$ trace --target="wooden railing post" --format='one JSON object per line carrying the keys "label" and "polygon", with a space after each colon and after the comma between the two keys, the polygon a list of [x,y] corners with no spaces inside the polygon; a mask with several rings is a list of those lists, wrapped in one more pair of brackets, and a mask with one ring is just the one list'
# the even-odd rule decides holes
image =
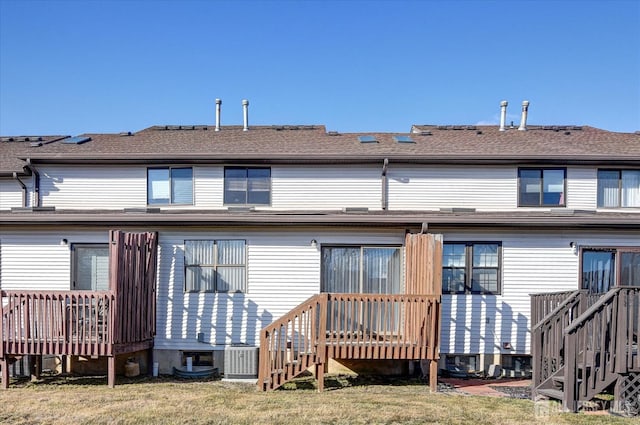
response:
{"label": "wooden railing post", "polygon": [[577,346],[578,342],[577,333],[571,333],[565,336],[565,353],[564,376],[564,392],[563,409],[566,411],[577,412],[577,402],[576,398],[577,394],[577,370],[576,366],[577,360]]}
{"label": "wooden railing post", "polygon": [[318,301],[319,315],[317,342],[316,346],[317,348],[316,355],[317,357],[315,367],[315,373],[318,384],[318,392],[322,392],[324,388],[324,376],[327,361],[328,363],[327,354],[326,337],[327,339],[327,327],[328,302],[330,295],[325,293]]}

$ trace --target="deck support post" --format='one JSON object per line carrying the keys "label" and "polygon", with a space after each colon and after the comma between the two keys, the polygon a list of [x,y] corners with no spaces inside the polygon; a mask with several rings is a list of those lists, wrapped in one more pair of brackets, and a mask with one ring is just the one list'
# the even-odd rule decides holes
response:
{"label": "deck support post", "polygon": [[433,392],[437,392],[438,374],[438,361],[436,360],[430,360],[429,371],[430,391]]}
{"label": "deck support post", "polygon": [[67,373],[67,367],[68,357],[65,355],[61,355],[61,373],[63,374]]}
{"label": "deck support post", "polygon": [[324,386],[324,384],[325,362],[321,363],[316,363],[315,368],[315,374],[317,381],[318,392],[323,392]]}
{"label": "deck support post", "polygon": [[108,359],[108,387],[110,388],[114,388],[115,386],[115,366],[116,360],[115,356],[109,356]]}
{"label": "deck support post", "polygon": [[1,375],[1,381],[0,386],[3,390],[8,388],[9,380],[9,364],[8,359],[5,355],[0,361]]}
{"label": "deck support post", "polygon": [[31,381],[33,382],[39,380],[40,378],[42,367],[42,355],[31,355],[27,358],[29,358],[29,362]]}

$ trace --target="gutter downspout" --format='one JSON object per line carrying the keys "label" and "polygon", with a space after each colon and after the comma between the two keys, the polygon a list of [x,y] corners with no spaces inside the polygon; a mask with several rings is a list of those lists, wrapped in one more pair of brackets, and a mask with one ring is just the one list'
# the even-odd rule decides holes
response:
{"label": "gutter downspout", "polygon": [[35,168],[32,163],[30,158],[26,158],[26,167],[30,170],[34,177],[34,194],[33,207],[40,207],[40,177],[39,173]]}
{"label": "gutter downspout", "polygon": [[387,183],[387,173],[389,161],[386,157],[383,162],[383,165],[381,179],[381,204],[382,210],[386,211],[388,206]]}
{"label": "gutter downspout", "polygon": [[13,172],[13,178],[17,181],[21,188],[22,198],[22,207],[27,207],[27,199],[26,192],[27,194],[27,189],[26,185],[22,182],[18,176],[17,172]]}

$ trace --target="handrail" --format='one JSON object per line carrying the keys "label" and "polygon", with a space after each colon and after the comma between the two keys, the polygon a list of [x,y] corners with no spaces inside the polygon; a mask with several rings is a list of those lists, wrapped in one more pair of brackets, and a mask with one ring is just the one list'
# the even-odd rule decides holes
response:
{"label": "handrail", "polygon": [[[538,322],[533,328],[532,331],[534,331],[538,329],[552,319],[570,303],[574,301],[576,297],[579,297],[584,291],[578,290],[576,291],[572,291],[568,297],[554,308],[554,309],[540,320]],[[561,292],[557,294],[562,294]]]}
{"label": "handrail", "polygon": [[584,312],[574,319],[568,327],[563,330],[565,334],[573,333],[580,327],[598,311],[605,305],[608,304],[611,299],[617,296],[620,290],[634,287],[616,287],[609,290],[606,294],[599,298],[597,302],[591,306]]}

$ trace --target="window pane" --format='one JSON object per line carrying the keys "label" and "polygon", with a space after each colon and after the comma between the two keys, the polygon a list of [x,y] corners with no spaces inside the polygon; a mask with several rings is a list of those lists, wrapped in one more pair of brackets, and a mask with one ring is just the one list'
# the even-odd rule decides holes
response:
{"label": "window pane", "polygon": [[221,265],[245,265],[245,240],[221,240],[217,241],[218,251],[217,263]]}
{"label": "window pane", "polygon": [[190,292],[200,291],[205,292],[213,292],[215,288],[215,273],[213,267],[189,266],[186,268],[185,285],[185,291]]}
{"label": "window pane", "polygon": [[473,269],[472,286],[472,292],[483,293],[498,293],[498,274],[497,269]]}
{"label": "window pane", "polygon": [[543,170],[544,194],[543,205],[562,205],[565,203],[564,194],[564,177],[565,173],[564,170]]}
{"label": "window pane", "polygon": [[189,240],[185,242],[185,265],[214,265],[214,241],[207,241]]}
{"label": "window pane", "polygon": [[172,203],[181,204],[193,204],[193,191],[192,168],[175,168],[171,170],[172,199]]}
{"label": "window pane", "polygon": [[247,203],[252,204],[270,204],[270,169],[266,168],[261,168],[251,169],[251,168],[247,170],[248,178],[248,188]]}
{"label": "window pane", "polygon": [[224,182],[225,191],[224,194],[224,204],[246,204],[247,200],[246,196],[247,192],[247,169],[241,168],[225,168],[224,173],[225,173]]}
{"label": "window pane", "polygon": [[245,267],[218,267],[218,276],[216,292],[245,292]]}
{"label": "window pane", "polygon": [[450,267],[465,267],[465,244],[451,244],[445,243],[443,246],[443,266]]}
{"label": "window pane", "polygon": [[540,203],[541,179],[541,170],[519,170],[520,177],[519,204],[525,206],[538,206]]}
{"label": "window pane", "polygon": [[620,286],[640,286],[640,253],[628,252],[623,252],[621,255],[621,277]]}
{"label": "window pane", "polygon": [[615,285],[615,255],[613,252],[601,251],[584,251],[582,263],[582,288],[588,290],[592,293],[599,293],[606,292]]}
{"label": "window pane", "polygon": [[622,207],[640,207],[640,171],[632,170],[622,170]]}
{"label": "window pane", "polygon": [[359,282],[360,276],[360,253],[361,251],[359,247],[322,247],[322,275],[321,292],[349,293],[355,293],[360,292],[360,286]]}
{"label": "window pane", "polygon": [[170,200],[169,171],[168,167],[163,169],[147,169],[147,183],[148,195],[147,204],[168,204]]}
{"label": "window pane", "polygon": [[74,290],[109,290],[109,254],[107,245],[103,247],[91,246],[74,246],[75,260],[76,265],[75,270]]}
{"label": "window pane", "polygon": [[442,291],[445,293],[451,292],[456,293],[465,293],[465,269],[443,269],[442,274],[442,278],[443,286]]}
{"label": "window pane", "polygon": [[399,248],[363,248],[363,276],[362,293],[369,293],[396,294],[401,293],[401,257]]}
{"label": "window pane", "polygon": [[473,244],[473,267],[498,267],[498,245],[494,244]]}
{"label": "window pane", "polygon": [[598,170],[598,182],[597,205],[599,207],[611,207],[615,208],[620,206],[619,193],[619,171],[603,170]]}

